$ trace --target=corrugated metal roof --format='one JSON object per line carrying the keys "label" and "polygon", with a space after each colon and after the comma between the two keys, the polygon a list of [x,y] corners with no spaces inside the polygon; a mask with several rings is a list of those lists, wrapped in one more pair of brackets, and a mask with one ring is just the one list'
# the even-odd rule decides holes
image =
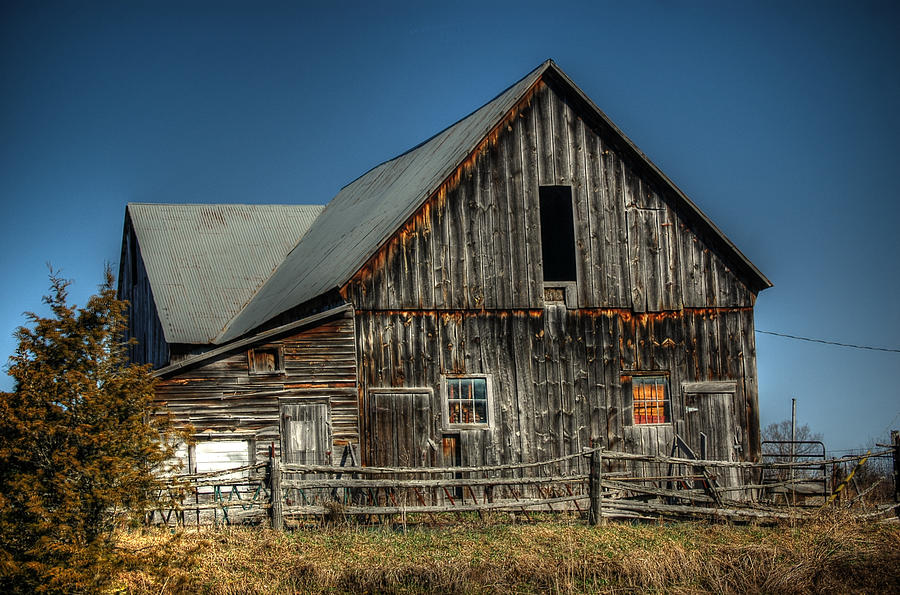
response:
{"label": "corrugated metal roof", "polygon": [[374,168],[341,190],[327,206],[313,227],[248,304],[217,339],[216,343],[226,342],[242,335],[282,312],[341,285],[360,268],[371,255],[455,169],[536,81],[552,62],[548,60],[481,108],[413,149]]}
{"label": "corrugated metal roof", "polygon": [[129,203],[126,210],[136,234],[167,343],[211,344],[226,325],[245,305],[307,231],[324,207],[320,205],[151,204]]}

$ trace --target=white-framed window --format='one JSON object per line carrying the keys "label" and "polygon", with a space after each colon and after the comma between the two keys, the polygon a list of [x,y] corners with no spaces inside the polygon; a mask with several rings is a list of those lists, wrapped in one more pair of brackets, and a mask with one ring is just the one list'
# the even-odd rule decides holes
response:
{"label": "white-framed window", "polygon": [[262,346],[248,350],[248,359],[249,373],[252,375],[276,375],[285,373],[283,346]]}
{"label": "white-framed window", "polygon": [[227,473],[227,471],[256,463],[256,450],[257,446],[255,434],[250,433],[202,433],[194,435],[194,442],[188,448],[188,469],[190,473],[199,473],[222,472],[217,479],[239,479],[244,478],[248,475],[247,471]]}
{"label": "white-framed window", "polygon": [[442,378],[442,410],[443,424],[445,428],[481,428],[490,427],[492,420],[492,392],[491,379],[489,375],[467,375],[463,376],[446,376]]}

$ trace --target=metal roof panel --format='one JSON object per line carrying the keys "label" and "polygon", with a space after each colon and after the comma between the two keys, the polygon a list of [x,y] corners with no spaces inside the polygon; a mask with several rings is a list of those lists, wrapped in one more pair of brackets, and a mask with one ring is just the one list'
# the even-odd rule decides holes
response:
{"label": "metal roof panel", "polygon": [[324,207],[319,205],[151,204],[145,203],[129,203],[127,209],[140,249],[167,343],[211,344],[223,328],[245,305],[307,231]]}

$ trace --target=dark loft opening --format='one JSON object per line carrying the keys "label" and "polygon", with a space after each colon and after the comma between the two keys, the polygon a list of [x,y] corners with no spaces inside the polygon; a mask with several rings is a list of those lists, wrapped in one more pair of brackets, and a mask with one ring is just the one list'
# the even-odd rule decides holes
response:
{"label": "dark loft opening", "polygon": [[575,241],[571,186],[541,186],[539,190],[543,271],[543,281],[548,282],[576,282]]}

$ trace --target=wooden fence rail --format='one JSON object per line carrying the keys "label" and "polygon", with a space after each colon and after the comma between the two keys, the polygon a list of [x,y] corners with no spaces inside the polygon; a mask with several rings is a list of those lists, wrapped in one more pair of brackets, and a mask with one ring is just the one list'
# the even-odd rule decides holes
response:
{"label": "wooden fence rail", "polygon": [[581,453],[577,453],[543,461],[500,465],[472,467],[372,467],[361,467],[294,464],[281,463],[281,468],[286,472],[315,473],[331,473],[377,475],[421,474],[428,475],[434,475],[452,473],[484,473],[502,471],[512,471],[548,467],[562,462],[582,459],[595,449],[586,449]]}
{"label": "wooden fence rail", "polygon": [[667,463],[694,466],[713,467],[723,467],[739,469],[801,469],[812,468],[840,463],[857,461],[863,458],[881,456],[891,456],[894,451],[890,449],[863,455],[850,455],[844,457],[820,460],[810,462],[804,461],[792,462],[744,462],[690,459],[657,455],[650,455],[636,454],[613,451],[603,451],[603,457],[609,459],[658,463]]}
{"label": "wooden fence rail", "polygon": [[[333,518],[337,516],[380,518],[391,515],[427,515],[497,511],[510,511],[527,515],[536,510],[586,512],[589,523],[598,524],[608,517],[655,518],[661,515],[682,518],[708,518],[734,520],[773,520],[796,517],[803,513],[796,508],[767,504],[757,496],[765,490],[789,490],[803,483],[803,477],[768,483],[716,484],[716,469],[806,469],[812,463],[768,463],[717,461],[625,453],[596,448],[546,461],[477,467],[413,468],[360,467],[284,464],[275,456],[265,463],[217,471],[172,477],[159,494],[158,506],[147,515],[150,522],[211,524],[258,523],[267,519],[276,530],[285,527],[285,521],[312,517]],[[668,465],[668,473],[646,476],[620,468],[636,462]],[[828,459],[823,463],[832,465],[860,460],[864,455]],[[900,448],[894,447],[869,456],[898,455]],[[570,473],[559,471],[565,462]]]}
{"label": "wooden fence rail", "polygon": [[369,479],[335,478],[303,480],[281,480],[282,488],[433,488],[479,486],[526,485],[570,482],[587,480],[588,475],[576,475],[565,476],[507,477],[473,478],[425,480],[393,479]]}

